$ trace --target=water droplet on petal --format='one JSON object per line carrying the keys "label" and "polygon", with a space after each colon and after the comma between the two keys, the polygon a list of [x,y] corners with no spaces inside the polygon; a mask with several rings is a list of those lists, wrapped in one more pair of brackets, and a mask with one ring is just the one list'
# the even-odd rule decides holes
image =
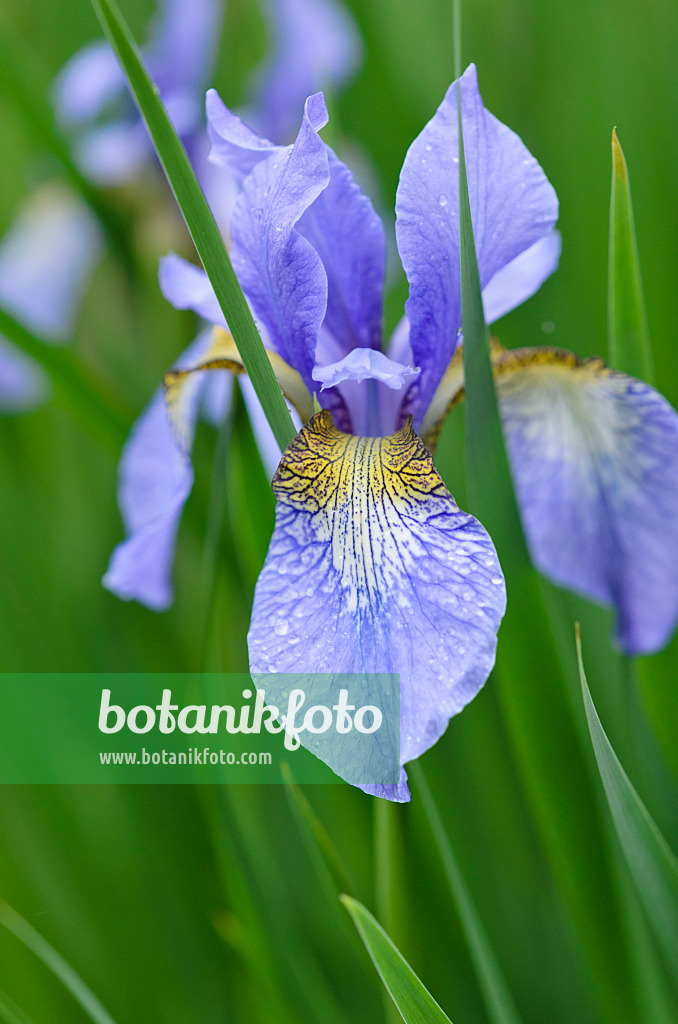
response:
{"label": "water droplet on petal", "polygon": [[440,195],[438,199],[438,202],[441,207],[445,207],[448,203],[448,198],[444,195]]}
{"label": "water droplet on petal", "polygon": [[283,636],[287,634],[289,629],[289,624],[287,620],[280,620],[275,624],[274,629],[275,633],[279,636]]}

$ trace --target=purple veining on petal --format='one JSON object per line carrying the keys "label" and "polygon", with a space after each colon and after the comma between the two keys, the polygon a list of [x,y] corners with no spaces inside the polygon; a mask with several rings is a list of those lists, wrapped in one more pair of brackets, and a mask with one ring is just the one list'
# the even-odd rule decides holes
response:
{"label": "purple veining on petal", "polygon": [[[458,713],[483,685],[495,660],[496,634],[505,606],[504,583],[492,542],[478,521],[460,511],[433,468],[430,453],[408,425],[392,438],[347,437],[334,429],[326,412],[314,417],[287,449],[273,482],[277,499],[276,524],[266,561],[257,583],[249,635],[250,664],[253,672],[398,672],[401,680],[401,763],[416,758],[439,738],[452,715]],[[402,800],[402,790],[379,794]]]}

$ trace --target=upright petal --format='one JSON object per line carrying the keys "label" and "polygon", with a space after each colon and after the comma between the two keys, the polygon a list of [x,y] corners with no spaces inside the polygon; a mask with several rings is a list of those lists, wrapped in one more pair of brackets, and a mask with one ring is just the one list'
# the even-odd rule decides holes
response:
{"label": "upright petal", "polygon": [[[361,191],[348,167],[327,147],[329,181],[299,220],[298,230],[313,246],[320,257],[328,279],[328,293],[325,327],[337,344],[336,359],[358,345],[379,348],[381,344],[383,288],[385,261],[385,236],[382,223],[371,202]],[[240,180],[247,177],[255,167],[274,153],[281,157],[287,152],[285,148],[274,145],[258,135],[226,107],[212,89],[207,96],[208,128],[212,145],[210,160],[227,169]],[[325,116],[318,104],[322,116],[314,126],[318,130],[325,122]]]}
{"label": "upright petal", "polygon": [[[458,199],[458,155],[457,88],[454,82],[433,118],[409,148],[402,170],[396,200],[398,246],[411,289],[406,308],[411,327],[411,343],[415,362],[423,369],[420,377],[410,390],[409,405],[417,427],[454,351],[461,326]],[[484,289],[496,273],[550,232],[557,218],[558,207],[556,195],[536,160],[532,157],[518,136],[484,109],[478,89],[475,66],[471,65],[460,79],[462,117],[470,201],[481,284]]]}
{"label": "upright petal", "polygon": [[328,296],[325,326],[346,354],[356,347],[380,348],[382,335],[382,311],[386,248],[383,225],[370,200],[362,194],[348,167],[338,159],[332,150],[328,149],[330,177],[329,183],[301,219],[298,229],[312,244],[322,261],[328,279]]}
{"label": "upright petal", "polygon": [[[149,405],[135,424],[123,450],[119,470],[118,500],[127,536],[115,549],[102,582],[105,587],[124,600],[135,600],[154,610],[164,610],[171,605],[173,598],[171,576],[174,559],[176,537],[183,508],[192,488],[194,477],[190,454],[198,411],[204,388],[204,375],[195,374],[182,392],[181,437],[171,426],[162,389],[158,389]],[[179,360],[179,367],[192,365],[209,346],[212,331],[206,331],[199,336]]]}
{"label": "upright petal", "polygon": [[609,369],[599,360],[580,361],[573,354],[559,350],[529,349],[506,352],[497,367],[500,406],[521,513],[532,555],[539,569],[554,581],[616,609],[618,642],[629,655],[653,653],[667,643],[678,621],[678,413],[650,386]]}
{"label": "upright petal", "polygon": [[248,175],[259,162],[277,152],[282,152],[284,147],[275,144],[260,136],[239,117],[228,109],[214,89],[209,89],[206,95],[206,110],[208,133],[211,144],[209,158],[211,162],[227,169],[240,179]]}
{"label": "upright petal", "polygon": [[558,267],[562,246],[561,235],[557,230],[553,230],[495,273],[483,290],[482,295],[486,323],[491,324],[532,296]]}
{"label": "upright petal", "polygon": [[327,115],[322,94],[307,99],[301,128],[295,144],[259,163],[245,180],[232,220],[232,261],[241,285],[257,315],[265,325],[273,347],[284,360],[299,371],[309,390],[313,389],[312,372],[318,335],[327,307],[327,278],[320,259],[314,248],[297,230],[296,225],[306,210],[329,183],[328,151],[316,131],[326,123]]}
{"label": "upright petal", "polygon": [[249,88],[251,98],[249,120],[263,133],[281,141],[287,141],[297,122],[299,112],[307,96],[323,88],[337,89],[356,71],[362,56],[362,41],[352,17],[344,6],[335,0],[264,0],[263,10],[269,24],[271,37],[268,53],[262,66],[256,70]]}
{"label": "upright petal", "polygon": [[0,303],[30,329],[50,340],[66,339],[74,328],[82,295],[102,253],[102,238],[98,223],[85,205],[68,191],[52,186],[46,186],[33,194],[22,208],[15,222],[0,242]]}
{"label": "upright petal", "polygon": [[[504,583],[491,540],[476,519],[460,511],[433,467],[430,454],[408,424],[396,435],[384,438],[363,438],[342,434],[334,428],[328,412],[316,415],[287,448],[273,483],[277,499],[276,525],[265,564],[256,586],[249,641],[252,672],[398,672],[401,680],[401,762],[406,763],[431,746],[446,728],[449,718],[464,708],[484,683],[494,662],[497,630],[505,607]],[[393,799],[408,799],[404,783],[378,794]]]}

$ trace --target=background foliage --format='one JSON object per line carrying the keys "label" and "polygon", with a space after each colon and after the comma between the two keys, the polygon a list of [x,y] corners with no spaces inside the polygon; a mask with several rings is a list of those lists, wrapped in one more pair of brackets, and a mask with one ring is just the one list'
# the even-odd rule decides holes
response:
{"label": "background foliage", "polygon": [[[336,894],[346,890],[374,911],[414,969],[456,1024],[490,1020],[417,787],[410,807],[382,807],[351,787],[309,787],[304,795],[327,830],[342,870],[326,865],[294,793],[281,787],[187,787],[0,788],[0,894],[38,929],[90,985],[117,1022],[348,1021],[380,1020],[384,1001],[378,979]],[[559,613],[562,673],[556,678],[541,674],[550,641],[529,618],[515,615],[501,643],[518,651],[422,761],[449,838],[523,1022],[670,1021],[676,996],[621,859],[588,738],[574,656],[572,622],[581,620],[589,686],[604,726],[634,784],[675,849],[678,817],[670,771],[678,772],[676,677],[678,643],[632,670],[609,648],[609,616],[580,600],[550,594]],[[563,255],[560,269],[533,299],[495,328],[505,346],[556,344],[586,355],[605,354],[610,135],[616,124],[629,167],[658,389],[678,405],[678,372],[672,335],[678,312],[678,206],[674,202],[678,107],[672,58],[678,11],[668,0],[645,4],[479,0],[465,10],[463,57],[477,63],[485,105],[519,133],[551,179],[560,197]],[[115,504],[116,452],[97,442],[54,401],[29,416],[0,418],[0,664],[4,671],[245,670],[249,605],[271,530],[274,503],[241,408],[226,462],[217,479],[225,500],[217,558],[205,537],[217,437],[203,426],[196,445],[197,483],[182,524],[175,577],[178,600],[163,616],[115,599],[98,582],[122,530]],[[160,376],[195,333],[194,317],[173,311],[156,288],[157,261],[171,246],[190,255],[189,244],[165,186],[150,173],[141,184],[113,195],[133,257],[125,263],[110,246],[86,297],[75,338],[76,351],[117,396],[128,422],[140,411]],[[432,114],[452,76],[452,17],[445,0],[351,0],[368,47],[366,65],[345,94],[330,103],[332,138],[370,154],[380,207],[390,210],[405,149]],[[10,82],[25,77],[45,102],[50,79],[77,47],[101,34],[86,0],[6,0],[0,20],[2,46],[0,234],[10,226],[18,203],[40,180],[61,174],[39,124],[20,108]],[[88,1020],[64,988],[12,935],[0,928],[0,988],[38,1023]],[[215,84],[229,106],[241,101],[245,77],[264,51],[263,25],[254,0],[229,0]],[[449,488],[464,505],[463,413],[448,421],[436,460]],[[386,312],[389,327],[399,318],[407,289],[396,273]],[[153,6],[145,1],[122,7],[139,39]],[[516,727],[515,694],[526,708],[527,734]],[[546,757],[535,775],[534,749]]]}

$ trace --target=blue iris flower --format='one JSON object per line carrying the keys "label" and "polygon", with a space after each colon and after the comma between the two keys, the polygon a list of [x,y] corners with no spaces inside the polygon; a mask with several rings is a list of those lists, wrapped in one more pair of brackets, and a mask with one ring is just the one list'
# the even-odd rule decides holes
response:
{"label": "blue iris flower", "polygon": [[[410,288],[405,317],[386,346],[381,342],[385,245],[382,224],[346,167],[317,134],[328,119],[321,93],[308,98],[296,143],[282,148],[257,135],[210,93],[207,107],[213,159],[241,181],[231,224],[232,259],[285,395],[303,426],[275,470],[276,524],[265,564],[257,584],[248,641],[253,672],[399,672],[401,681],[401,764],[428,749],[484,683],[494,662],[497,632],[505,607],[504,581],[491,540],[479,522],[459,509],[432,465],[431,451],[446,412],[463,393],[459,258],[457,96],[455,84],[406,155],[396,197],[396,241]],[[499,402],[522,517],[534,561],[548,577],[616,608],[620,644],[634,654],[666,643],[678,615],[678,457],[678,415],[651,387],[559,349],[526,349],[507,352],[496,345],[493,356]],[[160,268],[164,294],[179,308],[192,308],[213,325],[166,379],[169,424],[158,399],[131,436],[121,466],[121,498],[130,536],[115,550],[105,582],[114,592],[160,608],[171,602],[170,575],[177,524],[192,481],[190,454],[195,420],[213,382],[202,370],[242,365],[205,274],[173,255]],[[471,206],[486,320],[490,323],[532,295],[556,267],[560,253],[556,193],[519,138],[483,108],[473,65],[459,80]],[[390,800],[409,799],[404,768],[398,785],[363,787]]]}

